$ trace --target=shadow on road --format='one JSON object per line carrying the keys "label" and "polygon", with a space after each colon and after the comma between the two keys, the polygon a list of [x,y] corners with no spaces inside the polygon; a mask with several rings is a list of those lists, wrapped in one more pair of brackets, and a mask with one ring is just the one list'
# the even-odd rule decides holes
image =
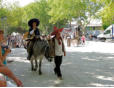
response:
{"label": "shadow on road", "polygon": [[[113,78],[114,70],[114,54],[109,53],[105,53],[87,52],[67,52],[67,56],[63,58],[63,63],[61,67],[63,76],[63,81],[58,85],[56,86],[67,87],[80,87],[97,86],[114,86],[114,76]],[[8,64],[9,68],[11,68],[16,75],[23,81],[24,86],[29,87],[47,87],[45,86],[52,87],[56,85],[54,84],[57,78],[56,77],[53,71],[54,66],[54,62],[50,63],[45,59],[43,60],[42,69],[43,75],[39,76],[38,74],[38,70],[37,72],[32,72],[30,68],[31,68],[30,63],[30,62],[26,60],[26,54],[25,50],[22,50],[18,51],[14,51],[17,52],[13,54],[14,56],[14,58],[11,54],[8,58],[18,59],[13,62],[14,63]],[[16,53],[21,52],[18,54]]]}

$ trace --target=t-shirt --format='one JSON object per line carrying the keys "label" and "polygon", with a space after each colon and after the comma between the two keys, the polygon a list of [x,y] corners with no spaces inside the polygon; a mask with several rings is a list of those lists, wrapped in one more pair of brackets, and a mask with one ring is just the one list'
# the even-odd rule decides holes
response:
{"label": "t-shirt", "polygon": [[64,55],[62,48],[62,40],[60,45],[59,46],[58,40],[55,38],[55,54],[56,56],[60,56]]}
{"label": "t-shirt", "polygon": [[34,30],[33,33],[34,31],[35,35],[40,35],[39,29],[37,28],[35,29],[37,30],[35,30],[31,28],[29,30],[29,35],[31,31]]}

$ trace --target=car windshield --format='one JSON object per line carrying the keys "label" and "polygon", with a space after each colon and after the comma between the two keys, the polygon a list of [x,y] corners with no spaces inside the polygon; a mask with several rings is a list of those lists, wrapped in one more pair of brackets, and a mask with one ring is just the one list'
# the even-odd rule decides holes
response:
{"label": "car windshield", "polygon": [[110,30],[108,30],[103,33],[105,34],[110,34]]}

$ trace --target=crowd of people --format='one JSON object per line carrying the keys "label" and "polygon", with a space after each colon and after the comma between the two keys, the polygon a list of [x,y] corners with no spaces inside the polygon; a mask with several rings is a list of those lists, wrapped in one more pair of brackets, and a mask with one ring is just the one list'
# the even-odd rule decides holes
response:
{"label": "crowd of people", "polygon": [[7,43],[9,47],[10,46],[12,48],[19,48],[23,46],[23,35],[18,33],[15,35],[8,35],[6,39],[7,39]]}
{"label": "crowd of people", "polygon": [[86,37],[84,33],[83,33],[81,28],[80,27],[79,25],[76,29],[75,27],[75,31],[72,33],[68,32],[63,34],[64,40],[66,40],[68,48],[69,47],[72,45],[75,45],[73,46],[78,45],[76,46],[81,45],[85,45],[86,39]]}

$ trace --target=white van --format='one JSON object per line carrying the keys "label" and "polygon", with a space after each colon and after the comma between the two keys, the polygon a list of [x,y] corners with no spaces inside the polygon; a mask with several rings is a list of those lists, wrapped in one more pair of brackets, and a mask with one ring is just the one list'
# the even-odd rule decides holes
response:
{"label": "white van", "polygon": [[106,39],[110,39],[114,38],[114,24],[113,24],[109,26],[103,33],[98,35],[97,38],[100,40],[105,41]]}

